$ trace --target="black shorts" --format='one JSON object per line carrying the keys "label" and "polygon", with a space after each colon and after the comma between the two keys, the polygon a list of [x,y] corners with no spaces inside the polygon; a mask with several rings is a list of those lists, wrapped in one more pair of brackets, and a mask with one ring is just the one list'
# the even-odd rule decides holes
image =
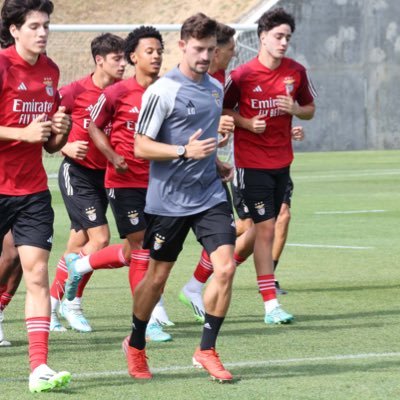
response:
{"label": "black shorts", "polygon": [[104,187],[104,181],[105,171],[101,170],[96,170],[84,167],[66,157],[61,164],[59,171],[58,179],[59,185],[63,200],[71,222],[71,229],[78,231],[96,227],[108,224],[106,216],[108,201],[106,191]]}
{"label": "black shorts", "polygon": [[28,195],[20,196],[12,196],[0,195],[0,254],[2,247],[3,239],[6,233],[11,229],[13,234],[14,242],[16,246],[26,245],[41,248],[50,251],[52,246],[53,234],[54,213],[51,204],[51,194],[47,189],[46,191]]}
{"label": "black shorts", "polygon": [[234,223],[234,219],[228,202],[224,202],[198,214],[184,217],[174,217],[153,215],[149,215],[149,223],[145,235],[144,248],[150,249],[150,256],[154,259],[159,261],[174,262],[183,248],[183,244],[191,227],[196,237],[209,255],[222,245],[235,245],[236,235],[236,229]]}
{"label": "black shorts", "polygon": [[117,188],[113,189],[107,189],[109,200],[115,219],[120,238],[125,238],[129,234],[144,230],[147,226],[147,216],[144,211],[146,198],[147,189],[141,188]]}
{"label": "black shorts", "polygon": [[291,201],[293,193],[294,187],[293,181],[292,180],[290,176],[289,177],[288,183],[287,185],[284,196],[283,201],[283,203],[287,204],[290,208],[291,206]]}
{"label": "black shorts", "polygon": [[238,184],[245,203],[247,206],[254,223],[258,223],[272,218],[276,218],[279,214],[289,180],[289,167],[273,170],[250,169],[246,168],[238,168],[237,172],[238,180]]}

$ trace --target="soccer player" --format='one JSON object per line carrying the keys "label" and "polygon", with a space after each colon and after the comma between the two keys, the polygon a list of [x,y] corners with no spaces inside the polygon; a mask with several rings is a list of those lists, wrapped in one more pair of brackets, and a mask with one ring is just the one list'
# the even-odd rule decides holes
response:
{"label": "soccer player", "polygon": [[[118,36],[108,33],[95,37],[91,43],[91,51],[95,66],[94,72],[60,89],[61,103],[71,115],[73,124],[67,144],[63,147],[62,151],[65,157],[61,164],[59,171],[59,186],[71,223],[70,234],[65,253],[59,260],[56,272],[50,292],[51,298],[51,331],[65,331],[58,318],[57,311],[64,293],[65,281],[68,275],[64,256],[70,252],[78,253],[82,256],[96,252],[109,244],[110,233],[106,216],[108,201],[104,183],[106,159],[102,153],[98,150],[89,136],[88,129],[90,118],[90,113],[103,90],[118,80],[122,79],[126,65],[124,54],[124,40]],[[81,332],[90,332],[92,329],[82,312],[81,300],[84,288],[91,276],[89,273],[80,283],[77,295],[72,301],[66,299],[61,303],[60,310],[61,315],[66,318],[72,328]],[[105,130],[108,135],[111,127],[106,127]]]}
{"label": "soccer player", "polygon": [[5,339],[2,324],[4,320],[4,311],[12,299],[18,287],[22,277],[22,270],[19,259],[17,250],[14,243],[11,231],[9,231],[4,237],[2,250],[0,258],[0,347],[6,347],[11,346],[11,343]]}
{"label": "soccer player", "polygon": [[49,31],[49,17],[53,10],[53,3],[48,0],[5,0],[1,9],[0,42],[3,49],[0,53],[0,78],[1,82],[0,105],[0,215],[0,252],[5,234],[11,229],[23,270],[26,288],[26,300],[25,313],[28,335],[30,372],[29,381],[29,391],[34,392],[47,391],[66,386],[71,378],[70,372],[55,372],[47,366],[49,328],[50,324],[50,306],[48,276],[48,260],[52,243],[54,214],[51,204],[51,197],[47,184],[47,178],[42,161],[42,148],[51,153],[60,150],[66,142],[71,125],[69,117],[59,105],[57,87],[59,79],[59,69],[45,54]]}
{"label": "soccer player", "polygon": [[[234,153],[240,189],[255,226],[254,260],[259,290],[264,302],[265,315],[264,320],[266,324],[287,323],[293,320],[293,316],[282,309],[277,299],[272,255],[275,221],[279,213],[289,178],[290,165],[293,159],[293,153],[291,139],[291,126],[293,116],[306,120],[311,119],[315,113],[314,94],[304,67],[295,61],[285,57],[291,37],[295,29],[295,22],[292,16],[279,8],[263,14],[258,23],[258,34],[260,41],[260,50],[258,56],[230,73],[226,86],[224,104],[224,111],[235,118],[235,127]],[[237,105],[239,111],[233,111]]]}
{"label": "soccer player", "polygon": [[222,108],[223,90],[221,84],[207,73],[216,45],[216,22],[200,13],[187,19],[182,25],[179,46],[183,56],[180,64],[149,87],[144,96],[135,141],[135,155],[151,160],[150,176],[145,209],[149,216],[149,224],[145,234],[144,247],[150,250],[150,266],[144,278],[137,287],[135,292],[132,331],[126,356],[130,375],[137,379],[150,379],[152,375],[148,368],[145,347],[145,331],[153,308],[160,296],[169,274],[181,250],[188,232],[192,228],[198,240],[210,255],[214,268],[214,278],[205,291],[205,323],[200,345],[193,354],[193,365],[206,369],[213,378],[222,381],[232,381],[232,375],[223,366],[215,349],[217,337],[229,306],[235,267],[233,259],[233,248],[235,240],[234,220],[216,166],[216,153],[218,142],[218,127]]}
{"label": "soccer player", "polygon": [[[134,157],[134,134],[144,91],[157,79],[161,67],[163,50],[163,41],[161,35],[155,28],[142,26],[129,34],[125,42],[125,54],[129,63],[135,66],[135,76],[129,79],[117,83],[104,91],[91,113],[92,121],[89,127],[89,131],[96,145],[108,160],[105,179],[105,185],[107,189],[110,203],[116,222],[120,237],[128,240],[130,245],[128,259],[130,259],[130,270],[129,275],[132,293],[147,270],[149,259],[149,251],[142,248],[146,219],[144,211],[145,201],[148,183],[149,167],[149,162]],[[96,269],[115,267],[112,263],[105,262],[98,264],[94,258],[101,260],[100,254],[109,250],[105,247],[102,251],[76,261],[71,257],[74,266],[66,287],[67,298],[72,297],[71,287],[74,292],[77,286],[69,282],[80,280],[82,276]],[[153,318],[147,329],[146,335],[148,340],[157,341],[171,341],[171,336],[163,330],[161,325]],[[111,132],[109,138],[103,131],[111,123]]]}

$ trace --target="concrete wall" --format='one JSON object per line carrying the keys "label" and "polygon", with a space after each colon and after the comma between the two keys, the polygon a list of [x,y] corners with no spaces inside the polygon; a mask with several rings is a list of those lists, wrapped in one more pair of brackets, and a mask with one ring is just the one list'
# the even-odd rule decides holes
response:
{"label": "concrete wall", "polygon": [[[400,0],[282,0],[277,2],[276,6],[281,6],[294,15],[296,20],[296,29],[288,56],[292,57],[307,67],[318,94],[316,115],[312,121],[300,122],[306,127],[307,141],[296,145],[296,150],[334,150],[387,149],[400,148],[400,100]],[[254,37],[248,41],[258,42]],[[265,1],[259,4],[265,5]]]}

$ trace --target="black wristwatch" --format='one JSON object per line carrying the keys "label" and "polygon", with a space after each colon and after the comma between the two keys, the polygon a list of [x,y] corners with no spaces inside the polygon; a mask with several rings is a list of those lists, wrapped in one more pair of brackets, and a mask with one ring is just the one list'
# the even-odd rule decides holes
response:
{"label": "black wristwatch", "polygon": [[180,159],[186,160],[187,158],[185,156],[186,150],[185,146],[181,145],[180,144],[177,148],[177,155],[178,155]]}

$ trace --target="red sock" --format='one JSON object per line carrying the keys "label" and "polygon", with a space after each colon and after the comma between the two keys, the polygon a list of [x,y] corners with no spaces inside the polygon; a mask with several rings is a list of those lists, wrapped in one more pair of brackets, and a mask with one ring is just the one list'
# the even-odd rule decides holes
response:
{"label": "red sock", "polygon": [[50,317],[34,317],[26,319],[26,325],[28,334],[29,350],[29,357],[30,367],[31,371],[42,364],[47,364],[48,347],[48,343],[50,324]]}
{"label": "red sock", "polygon": [[234,259],[236,266],[238,266],[247,260],[245,259],[247,258],[242,258],[242,257],[235,253],[234,254]]}
{"label": "red sock", "polygon": [[61,300],[63,298],[65,285],[65,281],[67,280],[68,276],[68,272],[65,261],[64,256],[62,256],[59,261],[57,265],[56,272],[52,285],[50,289],[50,293],[51,297]]}
{"label": "red sock", "polygon": [[123,254],[123,244],[113,244],[115,245],[110,245],[94,253],[89,256],[89,261],[90,265],[94,270],[99,269],[107,269],[120,268],[127,265],[126,261]]}
{"label": "red sock", "polygon": [[[83,296],[83,292],[93,273],[93,271],[91,272],[84,274],[78,285],[77,291],[76,293],[76,297],[80,298]],[[82,250],[79,254],[80,257],[82,258],[82,257],[86,256]]]}
{"label": "red sock", "polygon": [[0,311],[3,311],[5,308],[10,302],[13,296],[12,294],[6,292],[2,292],[4,293],[0,296]]}
{"label": "red sock", "polygon": [[194,272],[194,276],[198,281],[202,283],[206,283],[209,277],[212,275],[213,271],[213,267],[209,256],[205,250],[206,249],[202,249],[201,257],[197,266]]}
{"label": "red sock", "polygon": [[132,296],[133,296],[135,289],[146,273],[149,264],[150,252],[149,250],[134,250],[131,254],[131,258],[129,274],[129,279],[131,290]]}
{"label": "red sock", "polygon": [[275,281],[274,274],[270,274],[266,275],[258,276],[257,279],[258,286],[264,302],[269,300],[276,299],[276,294]]}
{"label": "red sock", "polygon": [[1,297],[3,293],[7,290],[7,285],[0,285],[0,297]]}

